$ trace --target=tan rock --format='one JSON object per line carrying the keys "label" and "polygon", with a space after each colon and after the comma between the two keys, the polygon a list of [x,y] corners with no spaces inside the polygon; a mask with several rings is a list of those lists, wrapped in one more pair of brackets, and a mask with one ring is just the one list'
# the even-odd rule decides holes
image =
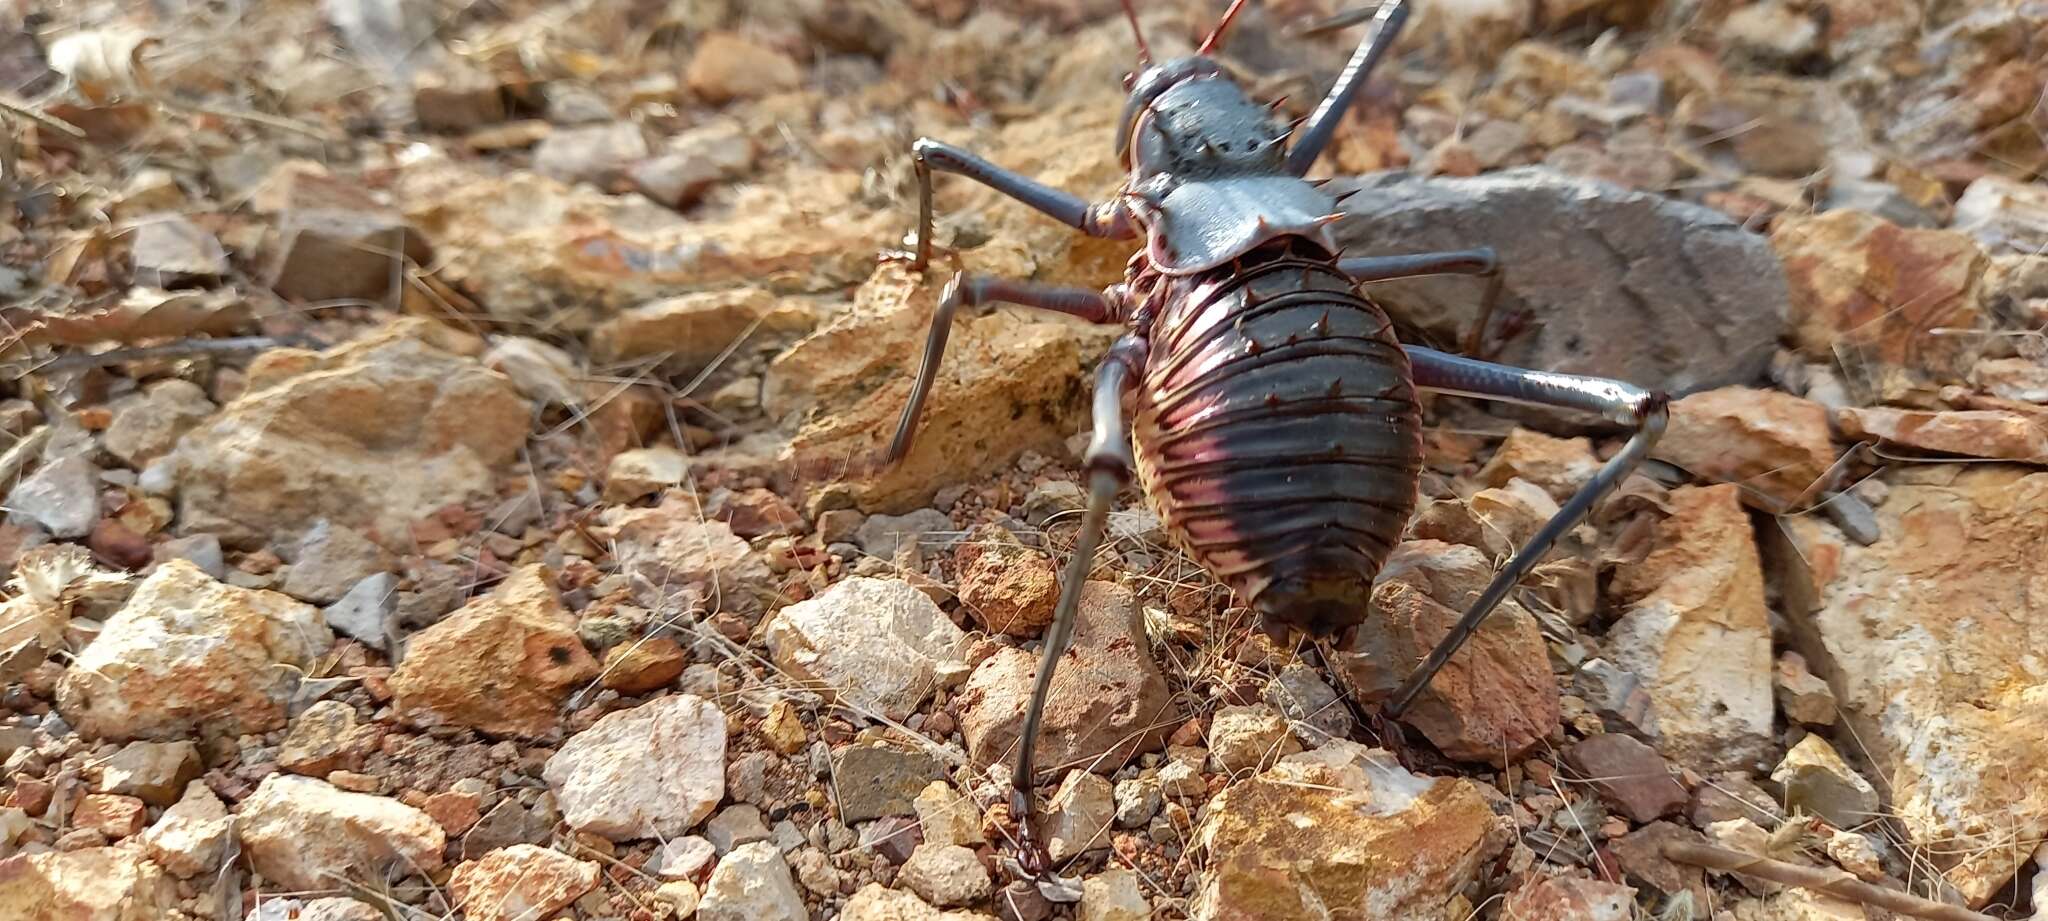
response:
{"label": "tan rock", "polygon": [[107,451],[138,469],[173,450],[178,438],[212,414],[216,408],[197,384],[174,378],[150,384],[142,393],[119,401],[113,407],[113,418],[102,438]]}
{"label": "tan rock", "polygon": [[[1037,745],[1040,765],[1077,764],[1102,773],[1113,772],[1140,753],[1160,750],[1171,730],[1185,718],[1151,652],[1133,596],[1126,588],[1092,581],[1083,588],[1073,640],[1054,677]],[[1006,647],[977,667],[955,699],[968,752],[977,764],[992,764],[1007,758],[1016,743],[1037,669],[1037,655]]]}
{"label": "tan rock", "polygon": [[2043,404],[2048,404],[2048,362],[2025,358],[2000,358],[1982,361],[1971,371],[1970,380],[1973,385],[2000,399]]}
{"label": "tan rock", "polygon": [[1207,863],[1198,881],[1190,916],[1200,921],[1242,918],[1323,917],[1343,921],[1439,921],[1455,897],[1512,836],[1472,780],[1420,777],[1404,770],[1390,754],[1340,740],[1318,750],[1286,758],[1272,770],[1230,786],[1209,804],[1194,843],[1207,851]]}
{"label": "tan rock", "polygon": [[890,889],[878,883],[869,883],[858,891],[846,902],[839,916],[844,921],[987,921],[994,916],[967,910],[941,910],[930,905],[910,891]]}
{"label": "tan rock", "polygon": [[557,730],[561,705],[571,691],[599,676],[600,668],[577,636],[575,620],[563,606],[544,567],[537,564],[517,570],[488,595],[477,599],[412,638],[405,659],[388,680],[399,714],[419,725],[460,725],[496,735],[538,737]]}
{"label": "tan rock", "polygon": [[526,441],[530,408],[503,376],[486,370],[469,358],[481,344],[419,321],[403,321],[321,354],[274,349],[250,367],[248,390],[184,438],[175,453],[180,525],[187,532],[217,533],[224,541],[292,543],[321,520],[360,530],[394,550],[411,551],[409,524],[445,506],[487,494],[494,486],[491,469],[513,457]]}
{"label": "tan rock", "polygon": [[485,367],[507,376],[522,395],[544,405],[581,406],[586,400],[578,383],[584,379],[583,371],[575,358],[556,346],[534,338],[511,336],[496,340],[480,360]]}
{"label": "tan rock", "polygon": [[167,810],[143,834],[140,840],[150,858],[179,878],[191,878],[218,869],[224,857],[233,826],[225,805],[203,782],[195,780],[188,785],[182,798]]}
{"label": "tan rock", "polygon": [[888,466],[878,463],[906,400],[940,285],[913,278],[900,266],[884,266],[856,293],[854,309],[816,330],[774,360],[764,380],[763,407],[795,431],[786,458],[808,482],[841,481],[864,509],[895,513],[926,505],[938,488],[1005,467],[1026,451],[1062,456],[1066,439],[1084,425],[1086,382],[1094,358],[1114,336],[1113,330],[1039,312],[999,312],[956,320],[911,453],[900,463]]}
{"label": "tan rock", "polygon": [[604,661],[602,683],[605,687],[630,695],[644,694],[669,685],[677,679],[689,663],[689,655],[673,637],[659,636],[624,643],[609,649]]}
{"label": "tan rock", "polygon": [[1772,780],[1783,787],[1786,807],[1793,812],[1819,816],[1839,828],[1855,828],[1866,824],[1880,816],[1880,799],[1873,786],[1845,762],[1832,746],[1819,735],[1808,735],[1789,750],[1784,758],[1772,771]]}
{"label": "tan rock", "polygon": [[677,449],[666,445],[622,451],[611,459],[606,472],[603,500],[612,503],[629,503],[682,483],[688,475],[688,459]]}
{"label": "tan rock", "polygon": [[[1497,762],[1515,760],[1551,734],[1560,722],[1560,693],[1550,669],[1544,642],[1534,618],[1513,600],[1504,602],[1433,680],[1403,717],[1449,756],[1460,759]],[[1354,634],[1349,645],[1330,654],[1332,666],[1348,694],[1371,707],[1381,703],[1408,677],[1409,663],[1420,661],[1450,629],[1491,579],[1493,566],[1476,548],[1427,540],[1405,542],[1396,548],[1375,585],[1372,617]]]}
{"label": "tan rock", "polygon": [[1849,731],[1836,738],[1857,740],[1877,776],[1889,782],[1888,815],[1895,816],[1915,846],[1949,856],[1939,867],[1971,905],[1984,905],[2028,857],[1995,842],[2048,837],[2048,716],[2048,682],[2019,650],[2035,648],[2048,619],[2039,561],[2048,557],[2048,474],[2006,465],[1921,466],[1889,478],[1889,497],[1876,511],[1885,539],[1864,548],[1818,520],[1793,520],[1787,545],[1772,552],[1788,575],[1780,586],[1794,627],[1794,646],[1835,689]]}
{"label": "tan rock", "polygon": [[366,902],[348,897],[328,897],[308,900],[298,914],[297,921],[387,921],[387,916],[377,908]]}
{"label": "tan rock", "polygon": [[1771,637],[1758,555],[1750,521],[1735,485],[1679,488],[1669,495],[1675,513],[1658,526],[1655,549],[1643,563],[1619,571],[1612,586],[1616,598],[1627,610],[1606,636],[1610,659],[1640,678],[1651,699],[1660,751],[1691,768],[1710,770],[1750,767],[1763,755],[1773,727]]}
{"label": "tan rock", "polygon": [[1788,651],[1778,658],[1775,673],[1776,694],[1779,704],[1789,719],[1814,726],[1833,726],[1837,719],[1837,703],[1833,692],[1826,682],[1815,676],[1808,670],[1804,658],[1797,653]]}
{"label": "tan rock", "polygon": [[1771,241],[1784,263],[1792,293],[1794,340],[1801,352],[1815,361],[1841,362],[1870,382],[1878,398],[1895,398],[1928,385],[1955,380],[1966,374],[1982,347],[1978,336],[1933,334],[1936,328],[1971,330],[1979,325],[1978,280],[1984,271],[1984,256],[1969,236],[1954,231],[1904,229],[1862,211],[1843,209],[1808,216],[1786,215],[1774,225]]}
{"label": "tan rock", "polygon": [[591,352],[600,362],[617,363],[662,356],[665,366],[680,374],[696,374],[737,344],[747,349],[807,331],[815,320],[809,310],[797,304],[785,302],[757,286],[695,293],[657,300],[627,309],[601,324],[591,334]]}
{"label": "tan rock", "polygon": [[[836,290],[859,282],[874,270],[874,252],[900,233],[907,214],[878,212],[863,201],[859,171],[804,169],[736,190],[735,201],[723,217],[690,220],[638,194],[611,196],[530,173],[501,175],[453,160],[400,171],[395,191],[413,223],[436,238],[442,258],[435,275],[475,296],[492,317],[517,328],[542,327],[579,335],[626,310],[666,297],[710,289],[756,286],[783,293]],[[792,215],[803,215],[804,233],[790,233]]]}
{"label": "tan rock", "polygon": [[159,868],[130,847],[95,847],[78,850],[14,856],[0,861],[0,916],[19,921],[160,921],[171,916],[179,903],[176,884]]}
{"label": "tan rock", "polygon": [[687,879],[664,882],[655,888],[654,897],[659,901],[670,905],[675,916],[679,918],[687,918],[693,916],[701,902],[701,894],[697,885]]}
{"label": "tan rock", "polygon": [[768,714],[762,720],[761,729],[771,745],[777,752],[787,755],[794,754],[804,748],[808,740],[808,734],[794,705],[785,700],[779,700],[770,705]]}
{"label": "tan rock", "polygon": [[758,842],[739,847],[722,857],[703,889],[698,917],[703,921],[806,921],[808,912],[784,858],[772,843]]}
{"label": "tan rock", "polygon": [[1848,408],[1837,411],[1836,417],[1846,437],[1879,439],[1888,444],[1921,450],[1961,456],[2048,463],[2048,414],[2033,416],[2008,410],[1916,411],[1881,408]]}
{"label": "tan rock", "polygon": [[359,725],[354,708],[338,700],[323,700],[306,709],[293,723],[277,754],[278,766],[290,772],[321,778],[336,770],[359,770],[376,748],[378,735],[373,728]]}
{"label": "tan rock", "polygon": [[1741,387],[1727,387],[1686,396],[1672,404],[1666,433],[1651,456],[1676,465],[1709,482],[1738,484],[1745,502],[1768,511],[1781,512],[1795,508],[1815,495],[1836,459],[1825,406],[1780,391]]}
{"label": "tan rock", "polygon": [[1059,787],[1045,805],[1046,819],[1045,838],[1048,856],[1056,863],[1089,851],[1105,849],[1111,844],[1108,832],[1115,813],[1113,788],[1109,781],[1088,770],[1070,770]]}
{"label": "tan rock", "polygon": [[1517,426],[1507,437],[1478,473],[1478,481],[1489,487],[1503,486],[1517,477],[1539,486],[1559,502],[1565,501],[1596,473],[1601,462],[1594,456],[1589,438],[1559,438]]}
{"label": "tan rock", "polygon": [[1549,493],[1528,481],[1517,478],[1508,480],[1505,485],[1476,491],[1467,502],[1471,516],[1477,524],[1478,546],[1493,558],[1505,560],[1525,544],[1559,512],[1559,504]]}
{"label": "tan rock", "polygon": [[1227,774],[1251,773],[1267,768],[1283,757],[1301,752],[1301,747],[1288,726],[1286,719],[1276,710],[1263,704],[1245,706],[1226,706],[1217,710],[1210,721],[1209,738],[1211,759],[1216,769]]}
{"label": "tan rock", "polygon": [[341,790],[321,780],[275,773],[265,779],[239,809],[239,830],[243,852],[256,872],[277,886],[298,891],[336,887],[338,878],[365,883],[395,870],[400,873],[432,872],[442,866],[445,834],[429,815],[390,798]]}
{"label": "tan rock", "polygon": [[191,781],[197,779],[203,768],[197,745],[188,741],[172,742],[132,742],[99,764],[100,778],[95,787],[99,792],[136,797],[151,806],[166,807],[176,802]]}
{"label": "tan rock", "polygon": [[1732,907],[1732,914],[1736,921],[1866,921],[1871,916],[1857,903],[1804,889],[1790,888],[1768,897],[1738,901]]}
{"label": "tan rock", "polygon": [[189,561],[175,560],[162,565],[140,585],[58,681],[57,705],[68,721],[90,738],[126,739],[183,736],[204,725],[232,733],[264,732],[284,726],[286,703],[295,684],[293,671],[305,668],[333,642],[318,610],[274,592],[238,588],[214,581]]}
{"label": "tan rock", "polygon": [[962,846],[925,843],[917,846],[898,874],[898,881],[928,902],[944,907],[957,907],[985,899],[993,889],[991,876],[973,850]]}
{"label": "tan rock", "polygon": [[913,804],[926,842],[975,847],[985,842],[981,827],[981,812],[971,797],[961,794],[945,781],[932,781],[917,797]]}
{"label": "tan rock", "polygon": [[478,860],[466,861],[453,869],[448,884],[456,906],[464,911],[465,917],[479,921],[523,921],[551,917],[597,886],[601,870],[596,862],[579,860],[557,851],[525,843],[493,851]]}
{"label": "tan rock", "polygon": [[1084,879],[1078,915],[1081,921],[1147,921],[1154,916],[1149,902],[1144,894],[1142,877],[1132,870],[1115,867]]}
{"label": "tan rock", "polygon": [[2034,183],[2017,180],[1994,172],[1973,180],[1956,203],[1954,225],[1994,252],[2016,252],[2039,255],[2048,244],[2048,195]]}
{"label": "tan rock", "polygon": [[802,71],[795,62],[783,53],[732,33],[714,31],[700,39],[685,74],[685,81],[690,90],[705,102],[715,105],[739,99],[752,99],[797,87],[802,79]]}

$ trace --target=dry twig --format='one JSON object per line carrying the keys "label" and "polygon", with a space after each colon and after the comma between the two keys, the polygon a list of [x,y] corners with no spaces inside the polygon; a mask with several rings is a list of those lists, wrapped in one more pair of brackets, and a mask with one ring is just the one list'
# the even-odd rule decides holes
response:
{"label": "dry twig", "polygon": [[1807,867],[1696,842],[1668,842],[1663,849],[1664,856],[1671,860],[1725,872],[1738,873],[1769,881],[1816,891],[1832,896],[1932,921],[1998,921],[1993,917],[1958,906],[1933,901],[1904,892],[1867,883],[1839,869]]}

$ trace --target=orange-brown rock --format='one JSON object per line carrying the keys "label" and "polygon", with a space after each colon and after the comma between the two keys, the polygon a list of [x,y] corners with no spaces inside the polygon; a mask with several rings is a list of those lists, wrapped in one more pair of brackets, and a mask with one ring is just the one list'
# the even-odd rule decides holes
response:
{"label": "orange-brown rock", "polygon": [[2048,838],[2048,684],[2032,654],[2048,625],[2048,583],[2041,564],[2048,552],[2048,473],[2014,465],[1973,464],[1900,467],[1887,476],[1889,498],[1875,509],[1884,540],[1862,547],[1816,516],[1789,519],[1790,545],[1773,554],[1789,573],[1780,587],[1794,629],[1795,646],[1815,672],[1833,685],[1847,730],[1834,736],[1853,759],[1857,743],[1890,790],[1884,809],[1926,853],[1943,855],[1937,866],[1973,907],[1993,899],[2027,858],[2025,849],[2000,848],[1996,842]]}
{"label": "orange-brown rock", "polygon": [[1687,767],[1714,770],[1747,767],[1762,757],[1772,734],[1774,714],[1770,631],[1759,558],[1749,516],[1734,484],[1676,489],[1669,495],[1674,514],[1657,526],[1654,549],[1642,563],[1617,572],[1611,591],[1626,611],[1606,636],[1609,659],[1639,677],[1649,694],[1658,750]]}
{"label": "orange-brown rock", "polygon": [[1884,408],[1845,408],[1836,413],[1845,437],[1878,439],[1888,444],[1937,453],[1972,457],[2048,463],[2048,413],[2037,416],[2006,410],[1913,411]]}
{"label": "orange-brown rock", "polygon": [[703,101],[715,105],[738,99],[751,99],[796,88],[802,80],[803,70],[784,53],[731,32],[712,32],[695,41],[696,49],[685,73],[686,86]]}
{"label": "orange-brown rock", "polygon": [[[1038,741],[1041,764],[1080,764],[1098,772],[1113,772],[1138,754],[1158,750],[1185,717],[1152,655],[1133,595],[1127,588],[1094,581],[1083,587],[1073,642],[1054,677]],[[978,765],[1000,763],[1015,747],[1036,672],[1038,656],[1007,646],[977,667],[955,699],[968,752]]]}
{"label": "orange-brown rock", "polygon": [[[1404,717],[1445,754],[1461,760],[1512,763],[1555,731],[1561,715],[1560,693],[1550,667],[1544,641],[1534,617],[1512,600],[1503,603],[1430,683]],[[1388,561],[1374,590],[1371,617],[1354,633],[1350,644],[1329,657],[1341,683],[1353,697],[1369,707],[1384,701],[1408,675],[1410,664],[1421,660],[1444,636],[1490,581],[1493,567],[1484,554],[1471,547],[1424,540],[1401,543]]]}
{"label": "orange-brown rock", "polygon": [[1059,591],[1057,566],[1044,553],[1024,547],[999,526],[983,526],[970,535],[956,555],[960,568],[958,595],[969,614],[989,631],[1027,638],[1038,635],[1051,622]]}
{"label": "orange-brown rock", "polygon": [[573,690],[597,677],[601,669],[577,636],[575,620],[564,607],[545,568],[537,564],[517,570],[490,594],[479,598],[413,637],[404,660],[388,679],[399,714],[416,724],[465,726],[498,736],[541,737],[557,729],[562,702]]}
{"label": "orange-brown rock", "polygon": [[468,831],[481,819],[481,798],[473,792],[446,791],[427,796],[419,808],[426,813],[441,827],[449,838],[456,838]]}
{"label": "orange-brown rock", "polygon": [[1793,343],[1812,360],[1840,363],[1862,373],[1880,399],[1896,398],[1927,386],[1961,379],[1982,349],[1979,337],[1936,334],[1939,329],[1974,330],[1980,322],[1978,285],[1986,260],[1975,242],[1959,231],[1902,228],[1866,212],[1844,209],[1807,216],[1787,215],[1775,223],[1771,241],[1783,261],[1792,292]]}
{"label": "orange-brown rock", "polygon": [[1743,500],[1772,513],[1790,510],[1815,494],[1837,457],[1830,433],[1827,409],[1821,404],[1778,391],[1745,387],[1729,387],[1689,395],[1672,403],[1668,428],[1652,454],[1710,482],[1735,484],[1742,489]]}
{"label": "orange-brown rock", "polygon": [[112,841],[138,834],[145,826],[147,807],[141,800],[134,797],[111,794],[88,794],[80,800],[71,817],[73,827],[92,829],[100,832]]}
{"label": "orange-brown rock", "polygon": [[1508,894],[1504,903],[1504,916],[1519,921],[1628,921],[1632,918],[1636,892],[1628,886],[1581,877],[1549,876],[1529,881]]}
{"label": "orange-brown rock", "polygon": [[1453,899],[1510,840],[1508,823],[1494,815],[1476,784],[1470,780],[1426,777],[1408,773],[1389,753],[1339,739],[1316,751],[1290,756],[1271,770],[1232,785],[1210,802],[1194,842],[1208,854],[1190,915],[1198,921],[1314,917],[1342,921],[1440,921]]}

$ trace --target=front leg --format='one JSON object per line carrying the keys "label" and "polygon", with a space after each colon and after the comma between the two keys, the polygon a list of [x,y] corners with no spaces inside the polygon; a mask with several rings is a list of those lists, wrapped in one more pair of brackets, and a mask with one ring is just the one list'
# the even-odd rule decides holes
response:
{"label": "front leg", "polygon": [[1091,204],[1083,199],[994,164],[966,150],[928,138],[921,138],[912,145],[913,161],[919,194],[919,222],[913,252],[892,251],[884,253],[884,259],[910,259],[913,269],[921,272],[928,267],[933,229],[933,169],[970,178],[1091,236],[1121,239],[1135,235],[1135,227],[1125,209],[1116,201]]}
{"label": "front leg", "polygon": [[1386,0],[1379,6],[1371,29],[1359,45],[1329,93],[1308,118],[1285,162],[1286,171],[1295,176],[1305,175],[1327,145],[1353,100],[1379,61],[1395,42],[1409,14],[1406,0]]}
{"label": "front leg", "polygon": [[1480,399],[1589,412],[1635,429],[1633,436],[1510,560],[1472,606],[1394,694],[1384,712],[1397,719],[1477,627],[1535,565],[1563,533],[1576,526],[1590,510],[1646,457],[1666,427],[1668,395],[1607,379],[1521,369],[1457,356],[1422,347],[1404,347],[1410,359],[1414,382],[1418,388]]}

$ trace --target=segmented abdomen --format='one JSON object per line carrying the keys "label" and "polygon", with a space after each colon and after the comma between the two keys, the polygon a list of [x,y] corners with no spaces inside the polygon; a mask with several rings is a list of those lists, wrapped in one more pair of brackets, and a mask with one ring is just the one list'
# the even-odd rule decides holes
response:
{"label": "segmented abdomen", "polygon": [[1421,451],[1419,411],[1407,361],[1384,314],[1313,243],[1285,239],[1220,269],[1170,282],[1175,288],[1151,328],[1151,349],[1135,416],[1134,442],[1141,480],[1168,528],[1194,557],[1270,622],[1329,636],[1363,619],[1373,578],[1401,535],[1415,503]]}

